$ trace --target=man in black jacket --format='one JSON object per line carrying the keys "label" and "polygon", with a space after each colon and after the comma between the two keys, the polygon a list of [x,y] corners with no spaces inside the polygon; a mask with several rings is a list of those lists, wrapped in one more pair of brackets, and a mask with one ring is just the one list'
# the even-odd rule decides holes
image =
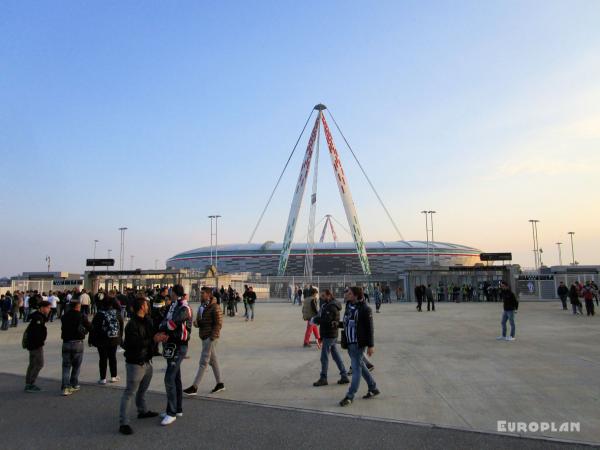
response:
{"label": "man in black jacket", "polygon": [[85,315],[81,314],[81,306],[79,298],[74,297],[71,301],[69,311],[61,317],[61,339],[63,340],[62,351],[62,395],[67,396],[80,390],[80,386],[78,380],[81,364],[83,359],[85,334],[91,330],[91,324]]}
{"label": "man in black jacket", "polygon": [[376,383],[368,369],[363,359],[363,354],[366,347],[369,358],[374,354],[374,332],[372,312],[370,308],[365,302],[360,300],[363,296],[363,290],[359,287],[353,287],[345,292],[345,299],[349,302],[343,318],[343,325],[348,352],[351,360],[352,374],[352,380],[347,394],[340,402],[340,406],[349,406],[353,401],[355,395],[359,387],[361,375],[367,383],[368,387],[368,392],[363,398],[367,399],[377,396],[381,392],[376,388]]}
{"label": "man in black jacket", "polygon": [[132,304],[134,314],[125,328],[125,338],[123,346],[125,350],[126,370],[126,388],[122,396],[120,407],[120,425],[119,432],[126,435],[134,433],[129,423],[129,413],[134,394],[139,419],[157,417],[158,413],[148,410],[145,399],[145,394],[150,384],[153,373],[153,368],[151,363],[154,351],[154,337],[157,331],[148,317],[150,306],[145,296],[137,296]]}
{"label": "man in black jacket", "polygon": [[36,378],[44,365],[44,357],[43,348],[47,335],[46,323],[50,310],[50,303],[46,301],[42,301],[36,304],[36,310],[30,315],[30,322],[25,332],[23,345],[29,352],[29,363],[26,374],[26,379],[25,392],[39,392],[41,389],[35,385]]}
{"label": "man in black jacket", "polygon": [[[500,296],[503,301],[503,314],[501,323],[502,329],[502,336],[497,337],[498,340],[514,341],[516,329],[515,325],[514,316],[518,308],[518,301],[515,295],[511,290],[507,282],[503,281],[500,283],[501,291]],[[511,333],[509,337],[507,337],[507,329],[506,322],[510,320],[511,329]]]}
{"label": "man in black jacket", "polygon": [[567,310],[567,299],[569,292],[569,290],[565,284],[561,281],[558,288],[557,289],[557,293],[561,301],[563,308],[563,310]]}
{"label": "man in black jacket", "polygon": [[331,290],[327,289],[321,295],[321,299],[323,303],[319,313],[314,319],[314,323],[319,324],[320,328],[320,336],[322,341],[321,354],[321,372],[319,380],[313,384],[314,387],[328,385],[327,376],[330,352],[340,372],[341,377],[337,384],[349,384],[349,379],[342,359],[336,344],[339,329],[341,305],[333,296]]}

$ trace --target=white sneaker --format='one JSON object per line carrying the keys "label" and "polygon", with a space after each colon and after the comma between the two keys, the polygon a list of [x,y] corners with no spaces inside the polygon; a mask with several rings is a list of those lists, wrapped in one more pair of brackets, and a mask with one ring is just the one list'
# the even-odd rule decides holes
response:
{"label": "white sneaker", "polygon": [[116,377],[111,377],[110,380],[111,383],[115,383],[120,381],[120,379],[117,375]]}
{"label": "white sneaker", "polygon": [[510,336],[506,338],[506,341],[514,341],[517,340],[513,337],[510,337]]}
{"label": "white sneaker", "polygon": [[62,395],[64,396],[68,396],[72,394],[73,393],[71,389],[72,388],[67,387],[62,390]]}
{"label": "white sneaker", "polygon": [[[166,412],[161,412],[159,415],[160,418],[163,419],[168,416]],[[183,415],[183,414],[181,411],[180,413],[176,413],[177,418],[178,417],[182,417]]]}
{"label": "white sneaker", "polygon": [[163,426],[166,426],[171,424],[176,421],[176,417],[165,415],[165,416],[161,422],[162,427]]}
{"label": "white sneaker", "polygon": [[503,336],[499,336],[495,339],[498,340],[505,340],[507,339]]}
{"label": "white sneaker", "polygon": [[100,379],[97,383],[100,385],[105,385],[107,384],[107,380],[105,379]]}

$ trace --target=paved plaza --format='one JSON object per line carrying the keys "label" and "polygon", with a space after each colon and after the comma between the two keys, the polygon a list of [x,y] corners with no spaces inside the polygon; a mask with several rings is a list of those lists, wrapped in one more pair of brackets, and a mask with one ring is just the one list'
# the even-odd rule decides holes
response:
{"label": "paved plaza", "polygon": [[[328,415],[307,414],[312,417],[333,417],[330,413],[386,420],[370,422],[374,433],[383,424],[407,428],[397,423],[414,423],[450,427],[457,439],[465,434],[457,430],[497,432],[497,421],[524,422],[580,422],[580,433],[537,432],[525,436],[600,443],[600,386],[600,349],[598,340],[599,318],[576,316],[562,310],[559,303],[521,303],[517,319],[517,341],[497,342],[502,305],[477,303],[439,304],[436,312],[416,312],[414,304],[383,305],[381,314],[375,314],[375,378],[382,393],[377,399],[362,400],[359,395],[351,407],[341,408],[336,404],[344,397],[345,387],[335,385],[338,375],[330,364],[329,386],[317,388],[311,386],[319,377],[319,350],[301,347],[305,327],[299,307],[288,304],[258,302],[255,322],[246,322],[240,317],[226,317],[219,345],[219,353],[226,391],[212,396],[208,394],[215,382],[209,369],[200,387],[200,393],[208,397],[245,402],[245,407],[257,408],[259,404],[324,412]],[[53,391],[40,394],[51,418],[55,409],[91,396],[94,413],[114,423],[101,425],[117,429],[118,391],[109,387],[85,386],[70,398],[60,397],[57,383],[44,382]],[[23,328],[0,333],[2,373],[23,375],[28,354],[19,347]],[[49,336],[46,347],[46,365],[40,376],[54,380],[59,379],[61,368],[58,322],[49,324]],[[14,378],[2,377],[4,399],[8,390],[17,390],[10,403],[2,402],[0,408],[3,417],[17,407],[40,404],[35,396],[22,394]],[[199,353],[199,340],[195,330],[190,346],[190,358],[183,363],[184,386],[189,385],[196,371]],[[98,377],[96,350],[87,346],[80,381],[94,384]],[[152,391],[163,393],[164,360],[156,358]],[[199,417],[192,418],[194,424],[202,424],[202,400],[184,400],[184,412],[189,405],[199,410]],[[291,409],[258,408],[276,416],[275,410],[289,416]],[[123,357],[119,355],[120,386],[124,386]],[[226,436],[228,425],[224,422],[219,432]],[[363,382],[359,394],[367,392]],[[184,425],[182,420],[174,424],[174,428]],[[429,427],[416,427],[421,430],[434,430]],[[490,443],[499,437],[489,435]],[[157,398],[161,407],[164,397]],[[527,443],[540,441],[509,441]],[[436,446],[433,441],[424,446]]]}

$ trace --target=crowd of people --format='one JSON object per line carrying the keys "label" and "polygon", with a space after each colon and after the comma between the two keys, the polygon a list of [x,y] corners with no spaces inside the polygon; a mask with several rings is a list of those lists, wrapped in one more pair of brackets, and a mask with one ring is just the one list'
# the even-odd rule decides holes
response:
{"label": "crowd of people", "polygon": [[[146,408],[145,395],[153,376],[152,357],[163,356],[167,363],[164,382],[167,399],[165,411],[161,415],[161,425],[169,425],[182,415],[182,396],[196,394],[207,367],[211,367],[217,383],[211,392],[216,393],[225,390],[220,371],[216,349],[223,321],[223,313],[220,304],[238,298],[233,290],[225,291],[207,287],[200,288],[200,305],[195,315],[188,303],[188,296],[181,285],[139,292],[129,288],[123,294],[113,289],[105,293],[101,288],[92,299],[87,292],[76,289],[64,295],[65,301],[54,304],[51,297],[35,292],[23,293],[23,303],[28,310],[24,314],[24,319],[28,324],[22,339],[22,345],[30,354],[25,380],[25,392],[30,393],[41,391],[35,382],[44,364],[44,348],[48,334],[46,323],[53,319],[60,304],[60,312],[56,313],[61,322],[62,358],[62,375],[61,392],[64,397],[80,391],[79,377],[86,339],[89,345],[98,349],[99,385],[118,382],[117,352],[124,349],[126,382],[120,406],[120,433],[133,434],[130,424],[130,412],[134,399],[139,419],[156,417],[160,414]],[[191,386],[182,389],[181,365],[186,356],[193,325],[198,328],[202,346],[198,370]],[[251,286],[246,286],[243,297],[246,307],[246,320],[253,320],[256,295]],[[7,293],[4,297],[19,305],[20,292],[13,295]]]}
{"label": "crowd of people", "polygon": [[567,299],[570,301],[573,315],[583,315],[583,306],[582,299],[585,305],[587,316],[595,316],[594,300],[598,307],[599,297],[599,292],[597,284],[593,280],[589,280],[584,284],[578,281],[574,281],[568,288],[565,283],[561,281],[557,289],[557,294],[561,301],[564,310],[568,310],[567,303]]}
{"label": "crowd of people", "polygon": [[[243,301],[245,321],[253,321],[256,294],[251,286],[245,286],[242,296],[231,287],[223,288],[201,287],[199,298],[200,304],[195,315],[188,302],[188,296],[181,285],[139,292],[129,289],[122,293],[113,289],[105,293],[102,288],[92,297],[83,289],[60,293],[8,292],[1,298],[2,328],[16,327],[21,319],[28,324],[22,339],[22,345],[30,354],[25,379],[25,392],[31,393],[41,391],[35,382],[44,364],[44,347],[47,337],[46,323],[58,318],[61,323],[62,357],[61,395],[68,396],[80,390],[79,377],[86,342],[98,351],[99,385],[121,381],[118,375],[117,353],[124,350],[126,383],[120,405],[119,418],[121,434],[133,434],[130,422],[133,402],[139,419],[161,416],[161,425],[170,425],[183,415],[182,395],[196,395],[207,368],[211,367],[216,383],[211,392],[216,393],[225,390],[217,353],[217,348],[225,315],[237,315],[237,304]],[[369,359],[375,351],[373,314],[367,293],[360,287],[345,287],[344,292],[345,307],[328,288],[321,292],[309,285],[295,290],[293,304],[300,302],[303,321],[307,322],[302,346],[311,347],[310,337],[314,336],[320,355],[321,368],[318,380],[313,383],[314,387],[328,386],[329,358],[336,364],[340,377],[336,383],[340,385],[350,384],[347,393],[339,403],[343,407],[352,405],[362,377],[367,385],[367,392],[362,398],[369,399],[381,394],[372,375],[374,366]],[[557,291],[565,311],[570,298],[573,314],[583,314],[581,298],[585,303],[588,315],[594,315],[594,300],[598,305],[598,288],[593,281],[583,284],[575,281],[568,289],[562,281]],[[167,400],[165,411],[159,414],[147,408],[145,395],[153,376],[152,357],[163,356],[168,364],[163,378]],[[514,341],[516,333],[515,316],[520,304],[507,283],[503,281],[498,284],[498,299],[503,302],[500,340]],[[191,385],[183,390],[181,375],[181,363],[188,358],[188,345],[194,325],[198,329],[201,345],[198,369]],[[419,312],[423,300],[427,300],[428,310],[436,311],[432,285],[418,285],[415,290]],[[389,302],[389,292],[377,285],[372,290],[377,313],[385,299]],[[349,364],[345,364],[338,343],[348,352]]]}

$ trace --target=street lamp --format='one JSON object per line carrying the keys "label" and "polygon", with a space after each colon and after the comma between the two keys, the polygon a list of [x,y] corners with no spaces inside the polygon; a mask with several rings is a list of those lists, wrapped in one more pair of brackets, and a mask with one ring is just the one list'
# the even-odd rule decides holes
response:
{"label": "street lamp", "polygon": [[426,250],[427,252],[426,263],[429,264],[429,234],[428,215],[428,211],[426,210],[424,210],[420,212],[425,215],[426,223]]}
{"label": "street lamp", "polygon": [[212,264],[212,240],[213,234],[212,229],[212,220],[215,219],[215,231],[214,235],[215,239],[214,252],[215,258],[214,260],[215,272],[218,272],[218,219],[222,217],[221,215],[209,215],[211,216],[207,216],[211,219],[211,266]]}
{"label": "street lamp", "polygon": [[562,260],[562,256],[561,245],[564,243],[560,242],[556,242],[557,247],[558,247],[559,265],[562,266],[563,264]]}
{"label": "street lamp", "polygon": [[124,255],[125,241],[124,243],[125,235],[125,231],[129,228],[125,227],[121,227],[117,229],[121,232],[120,252],[119,269],[119,271],[123,270],[124,259]]}
{"label": "street lamp", "polygon": [[432,257],[432,261],[435,262],[435,254],[434,252],[435,250],[433,246],[435,241],[434,238],[434,228],[433,215],[434,213],[435,215],[436,211],[429,210],[428,212],[430,216],[431,228],[431,235]]}
{"label": "street lamp", "polygon": [[[94,240],[93,253],[93,259],[95,260],[96,256],[96,251],[97,243],[100,241],[96,239]],[[94,262],[93,267],[93,272],[95,272],[95,261]]]}
{"label": "street lamp", "polygon": [[574,254],[574,248],[573,237],[575,233],[571,231],[567,233],[570,235],[570,239],[572,252],[572,265],[574,265],[576,264]]}
{"label": "street lamp", "polygon": [[534,264],[536,271],[540,265],[539,249],[538,245],[537,232],[537,223],[539,223],[539,220],[534,219],[530,219],[529,221],[532,225],[532,231],[534,250],[533,248],[534,256]]}

